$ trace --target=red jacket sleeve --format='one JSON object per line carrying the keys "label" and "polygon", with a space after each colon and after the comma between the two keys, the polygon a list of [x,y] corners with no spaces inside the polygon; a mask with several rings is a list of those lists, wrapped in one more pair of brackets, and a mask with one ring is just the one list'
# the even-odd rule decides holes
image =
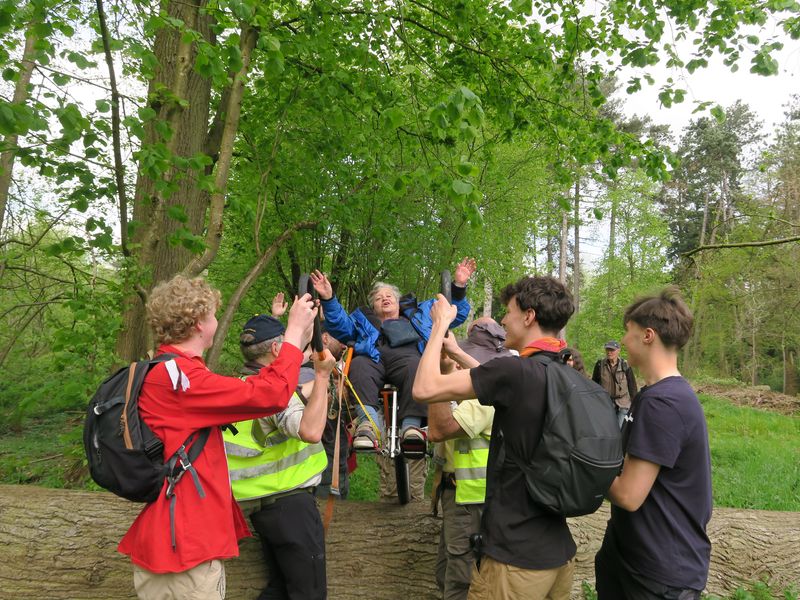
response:
{"label": "red jacket sleeve", "polygon": [[186,420],[184,424],[197,429],[209,426],[216,426],[238,421],[272,415],[285,409],[298,384],[299,370],[304,355],[293,345],[284,343],[278,356],[272,364],[261,369],[259,373],[244,380],[234,377],[227,377],[210,372],[200,358],[190,359],[178,356],[175,361],[190,383],[187,389],[182,390],[180,381],[174,391],[166,366],[158,365],[147,379],[143,392],[155,400],[171,398],[179,404],[182,418]]}

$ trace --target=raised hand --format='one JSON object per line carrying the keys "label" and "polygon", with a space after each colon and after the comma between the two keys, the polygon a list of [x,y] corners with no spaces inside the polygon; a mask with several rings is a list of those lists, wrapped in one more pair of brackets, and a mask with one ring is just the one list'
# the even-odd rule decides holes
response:
{"label": "raised hand", "polygon": [[285,340],[302,350],[310,341],[313,330],[313,322],[318,310],[315,306],[310,294],[307,293],[300,297],[296,297],[289,311],[289,316],[285,336]]}
{"label": "raised hand", "polygon": [[323,376],[327,378],[333,371],[336,365],[336,361],[332,354],[328,349],[325,349],[321,360],[317,352],[313,353],[314,370],[316,374]]}
{"label": "raised hand", "polygon": [[309,278],[311,281],[314,288],[322,300],[330,300],[333,296],[333,292],[331,284],[326,275],[319,270],[315,270],[309,274]]}
{"label": "raised hand", "polygon": [[455,267],[454,278],[454,283],[460,286],[465,286],[470,278],[476,270],[476,260],[466,257]]}
{"label": "raised hand", "polygon": [[460,352],[460,347],[457,342],[454,335],[449,335],[444,338],[443,343],[443,349],[450,357]]}
{"label": "raised hand", "polygon": [[442,294],[437,294],[437,299],[433,304],[430,311],[430,316],[434,324],[440,323],[444,323],[449,326],[449,324],[457,317],[457,307],[450,304]]}
{"label": "raised hand", "polygon": [[285,301],[283,292],[280,292],[275,295],[272,302],[271,313],[273,317],[278,318],[285,314],[288,308],[288,303]]}

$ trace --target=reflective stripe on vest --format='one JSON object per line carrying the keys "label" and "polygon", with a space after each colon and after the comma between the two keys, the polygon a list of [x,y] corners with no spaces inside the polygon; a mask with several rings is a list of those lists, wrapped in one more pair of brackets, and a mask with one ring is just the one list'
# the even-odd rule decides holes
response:
{"label": "reflective stripe on vest", "polygon": [[256,421],[244,421],[234,424],[240,433],[234,436],[228,429],[223,432],[233,495],[239,501],[258,498],[292,490],[300,487],[323,471],[327,465],[327,456],[321,443],[310,444],[297,439],[288,437],[277,429],[263,437],[263,443],[257,442],[258,435],[254,434],[254,427],[260,434],[260,427]]}
{"label": "reflective stripe on vest", "polygon": [[486,490],[486,468],[488,463],[489,445],[489,436],[481,436],[474,439],[461,439],[455,440],[454,455],[453,454],[456,484],[456,504],[479,504],[484,503]]}

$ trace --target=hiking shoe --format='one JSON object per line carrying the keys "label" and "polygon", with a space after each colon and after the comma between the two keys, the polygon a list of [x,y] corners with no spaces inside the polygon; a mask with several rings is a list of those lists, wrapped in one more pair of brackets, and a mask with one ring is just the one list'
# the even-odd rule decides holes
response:
{"label": "hiking shoe", "polygon": [[400,443],[401,449],[405,457],[412,460],[418,460],[425,457],[427,450],[427,436],[425,431],[419,428],[411,426],[403,430]]}
{"label": "hiking shoe", "polygon": [[376,452],[378,449],[378,442],[371,424],[369,421],[364,421],[357,428],[353,439],[352,446],[354,450],[361,452]]}

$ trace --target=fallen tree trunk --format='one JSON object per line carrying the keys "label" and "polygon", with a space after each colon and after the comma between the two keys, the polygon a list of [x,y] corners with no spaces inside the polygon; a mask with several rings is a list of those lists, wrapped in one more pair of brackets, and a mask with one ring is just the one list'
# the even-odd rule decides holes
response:
{"label": "fallen tree trunk", "polygon": [[[42,598],[71,600],[98,599],[113,600],[135,598],[129,559],[116,553],[116,545],[141,507],[106,493],[48,489],[29,486],[0,486],[0,599]],[[379,503],[339,502],[327,539],[329,597],[334,600],[364,597],[386,600],[413,598],[418,600],[437,598],[433,575],[440,521],[430,516],[425,502],[403,506]],[[800,585],[800,513],[716,509],[708,531],[714,547],[708,591],[717,594],[729,593],[742,583],[767,577],[779,590],[790,584]],[[257,596],[265,581],[259,544],[252,538],[242,542],[240,558],[226,562],[229,600],[249,600]],[[579,548],[573,598],[580,598],[580,581],[593,582],[593,557],[600,543],[608,515],[607,506],[596,514],[570,521]]]}

